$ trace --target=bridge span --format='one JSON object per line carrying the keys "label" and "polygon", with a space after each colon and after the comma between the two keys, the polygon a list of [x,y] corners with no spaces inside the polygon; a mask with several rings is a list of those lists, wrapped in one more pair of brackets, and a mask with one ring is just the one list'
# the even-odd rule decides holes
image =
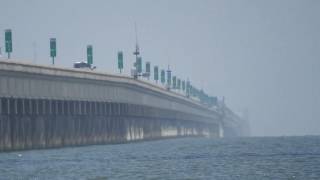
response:
{"label": "bridge span", "polygon": [[224,129],[236,135],[241,135],[240,131],[232,131],[238,127],[240,118],[221,107],[209,108],[190,98],[144,81],[121,75],[112,75],[89,70],[81,70],[61,68],[22,63],[10,60],[11,61],[0,61],[0,151],[21,150],[39,148],[47,148],[94,144],[119,143],[132,141],[185,136],[199,136],[222,137]]}

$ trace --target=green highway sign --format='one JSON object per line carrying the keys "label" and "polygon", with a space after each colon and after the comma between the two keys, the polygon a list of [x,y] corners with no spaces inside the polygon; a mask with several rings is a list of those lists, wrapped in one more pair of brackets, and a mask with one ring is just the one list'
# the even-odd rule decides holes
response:
{"label": "green highway sign", "polygon": [[171,84],[171,71],[169,70],[167,70],[167,84],[170,88]]}
{"label": "green highway sign", "polygon": [[177,80],[176,76],[173,76],[172,80],[173,82],[173,89],[176,89],[177,87]]}
{"label": "green highway sign", "polygon": [[161,70],[161,83],[164,84],[165,84],[165,70]]}
{"label": "green highway sign", "polygon": [[8,58],[10,58],[10,54],[12,51],[12,31],[10,29],[6,29],[8,30],[5,30],[5,52],[9,53],[8,54]]}
{"label": "green highway sign", "polygon": [[50,41],[50,55],[52,58],[56,57],[56,52],[57,54],[56,47],[56,38],[51,38]]}
{"label": "green highway sign", "polygon": [[186,92],[187,96],[190,96],[190,83],[191,82],[187,81],[186,86]]}
{"label": "green highway sign", "polygon": [[123,53],[124,52],[120,51],[118,53],[118,68],[120,71],[121,74],[121,70],[123,69]]}
{"label": "green highway sign", "polygon": [[157,81],[159,80],[159,71],[158,66],[154,66],[154,80]]}
{"label": "green highway sign", "polygon": [[87,48],[87,63],[91,65],[93,64],[93,49],[92,45],[88,45]]}
{"label": "green highway sign", "polygon": [[151,71],[150,62],[146,62],[146,73],[149,73],[149,75]]}
{"label": "green highway sign", "polygon": [[56,38],[50,38],[50,55],[52,59],[52,63],[54,66],[55,63],[54,58],[55,58],[57,53],[56,46]]}
{"label": "green highway sign", "polygon": [[138,73],[142,73],[142,59],[143,58],[139,57],[135,60],[137,61],[135,65],[136,65],[137,74]]}

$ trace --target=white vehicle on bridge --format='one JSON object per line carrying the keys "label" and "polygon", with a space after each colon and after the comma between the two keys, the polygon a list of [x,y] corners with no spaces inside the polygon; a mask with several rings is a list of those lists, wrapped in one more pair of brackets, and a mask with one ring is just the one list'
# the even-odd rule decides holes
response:
{"label": "white vehicle on bridge", "polygon": [[92,68],[91,64],[90,64],[86,62],[83,61],[79,62],[75,62],[74,64],[74,68],[88,69],[92,70],[96,68],[94,65]]}

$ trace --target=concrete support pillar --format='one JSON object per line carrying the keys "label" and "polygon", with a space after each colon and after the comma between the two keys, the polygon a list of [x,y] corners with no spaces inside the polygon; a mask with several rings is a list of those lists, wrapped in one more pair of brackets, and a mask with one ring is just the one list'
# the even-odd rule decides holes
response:
{"label": "concrete support pillar", "polygon": [[103,114],[103,110],[102,112],[103,109],[102,106],[103,106],[102,102],[98,102],[98,116],[102,115]]}
{"label": "concrete support pillar", "polygon": [[28,103],[27,102],[28,106],[28,112],[29,110],[28,114],[31,115],[33,110],[32,103],[31,99],[27,99]]}
{"label": "concrete support pillar", "polygon": [[106,112],[109,117],[111,113],[109,112],[111,111],[110,108],[110,103],[108,102],[106,102]]}
{"label": "concrete support pillar", "polygon": [[7,114],[10,114],[10,99],[9,98],[5,98],[7,99]]}
{"label": "concrete support pillar", "polygon": [[70,106],[71,108],[70,101],[68,100],[65,101],[66,105],[66,115],[70,115],[71,114],[70,111]]}
{"label": "concrete support pillar", "polygon": [[30,114],[29,113],[29,103],[28,99],[23,99],[24,113],[26,115]]}
{"label": "concrete support pillar", "polygon": [[85,115],[89,115],[89,106],[90,108],[88,101],[84,101],[84,103],[83,101],[84,105],[83,114]]}
{"label": "concrete support pillar", "polygon": [[69,113],[70,115],[74,115],[74,101],[69,101]]}
{"label": "concrete support pillar", "polygon": [[73,106],[74,108],[73,103],[73,101],[69,101],[69,113],[70,115],[74,115],[73,112]]}
{"label": "concrete support pillar", "polygon": [[0,115],[3,114],[3,109],[2,111],[3,108],[3,104],[2,106],[3,100],[4,99],[0,97]]}
{"label": "concrete support pillar", "polygon": [[60,113],[60,101],[58,100],[56,100],[56,108],[57,106],[56,110],[56,114],[59,115]]}
{"label": "concrete support pillar", "polygon": [[102,102],[100,102],[100,115],[104,115],[104,105],[106,105]]}
{"label": "concrete support pillar", "polygon": [[48,101],[50,102],[48,102],[49,108],[49,115],[53,114],[52,113],[52,100],[49,99]]}
{"label": "concrete support pillar", "polygon": [[117,111],[118,109],[117,115],[119,115],[120,117],[121,113],[121,107],[120,103],[117,103]]}
{"label": "concrete support pillar", "polygon": [[75,115],[77,115],[77,109],[78,105],[77,107],[78,103],[77,105],[78,101],[71,101],[70,104],[71,102],[70,107],[70,114]]}
{"label": "concrete support pillar", "polygon": [[88,114],[88,110],[87,107],[88,109],[88,105],[87,101],[81,101],[81,115],[87,115]]}
{"label": "concrete support pillar", "polygon": [[45,99],[43,99],[43,115],[48,115],[48,101]]}
{"label": "concrete support pillar", "polygon": [[78,115],[78,108],[77,110],[78,106],[78,101],[74,101],[73,103],[74,109],[74,114],[77,115]]}
{"label": "concrete support pillar", "polygon": [[48,104],[46,99],[43,99],[43,115],[47,115],[48,113]]}
{"label": "concrete support pillar", "polygon": [[43,99],[38,99],[36,100],[37,102],[38,109],[37,107],[38,111],[38,115],[42,115],[42,110],[43,112],[42,107],[43,109],[42,100]]}
{"label": "concrete support pillar", "polygon": [[84,114],[84,109],[86,109],[82,107],[85,107],[85,103],[82,101],[77,101],[77,114],[80,115]]}
{"label": "concrete support pillar", "polygon": [[102,115],[107,115],[108,113],[108,109],[107,102],[103,102],[104,106],[104,114]]}
{"label": "concrete support pillar", "polygon": [[20,99],[15,100],[17,101],[17,113],[18,115],[22,115],[22,99],[18,98]]}
{"label": "concrete support pillar", "polygon": [[99,115],[100,111],[99,107],[100,109],[100,105],[99,102],[94,102],[95,106],[95,114],[96,116]]}
{"label": "concrete support pillar", "polygon": [[37,100],[38,102],[39,115],[44,115],[45,113],[44,114],[45,109],[44,108],[44,104],[43,99],[39,99]]}
{"label": "concrete support pillar", "polygon": [[14,106],[14,114],[17,115],[18,113],[18,103],[16,98],[11,99],[13,100]]}
{"label": "concrete support pillar", "polygon": [[42,111],[41,114],[44,115],[48,114],[47,109],[47,101],[45,99],[41,99],[41,101],[42,109],[41,107]]}
{"label": "concrete support pillar", "polygon": [[50,113],[51,115],[55,115],[55,101],[54,100],[50,100]]}
{"label": "concrete support pillar", "polygon": [[63,115],[69,115],[69,109],[68,100],[63,100]]}
{"label": "concrete support pillar", "polygon": [[83,112],[83,114],[87,114],[88,113],[87,108],[87,102],[85,101],[81,101],[81,108]]}
{"label": "concrete support pillar", "polygon": [[0,96],[0,115],[2,115],[2,98]]}
{"label": "concrete support pillar", "polygon": [[95,106],[95,102],[90,102],[91,107],[90,112],[91,110],[91,115],[94,115],[95,114],[94,110],[95,112],[94,104]]}
{"label": "concrete support pillar", "polygon": [[128,104],[123,103],[122,106],[122,114],[121,112],[122,116],[124,116],[126,115],[126,105]]}
{"label": "concrete support pillar", "polygon": [[88,101],[84,101],[83,103],[84,103],[83,115],[89,115],[90,111],[89,110],[90,106]]}
{"label": "concrete support pillar", "polygon": [[125,104],[125,115],[128,116],[129,110],[129,104]]}
{"label": "concrete support pillar", "polygon": [[55,112],[54,111],[55,115],[58,115],[58,101],[56,100],[54,100]]}
{"label": "concrete support pillar", "polygon": [[97,110],[99,110],[98,106],[99,106],[98,102],[94,102],[95,105],[94,108],[95,106],[94,113],[95,111],[94,115],[98,115],[99,111]]}
{"label": "concrete support pillar", "polygon": [[113,115],[117,116],[118,114],[118,103],[113,103]]}
{"label": "concrete support pillar", "polygon": [[111,116],[112,114],[112,106],[111,108],[112,104],[111,102],[108,102],[108,106],[107,104],[108,110],[108,115]]}
{"label": "concrete support pillar", "polygon": [[79,114],[86,115],[88,113],[87,110],[87,102],[85,101],[81,101],[80,103],[81,107],[80,105],[81,109],[81,113]]}
{"label": "concrete support pillar", "polygon": [[35,100],[36,106],[36,115],[39,115],[39,100],[37,99]]}
{"label": "concrete support pillar", "polygon": [[74,101],[74,108],[75,106],[74,113],[75,115],[79,115],[78,109],[79,107],[79,103],[80,105],[81,101]]}
{"label": "concrete support pillar", "polygon": [[103,104],[100,102],[98,102],[98,114],[99,116],[103,114],[102,111],[103,108],[102,107]]}
{"label": "concrete support pillar", "polygon": [[74,108],[74,115],[80,115],[78,113],[78,109],[80,102],[81,101],[76,101],[72,102],[75,104],[73,104]]}
{"label": "concrete support pillar", "polygon": [[74,115],[78,114],[76,112],[76,107],[77,103],[76,105],[77,101],[72,101],[73,112],[73,116]]}
{"label": "concrete support pillar", "polygon": [[93,110],[92,106],[92,102],[88,102],[89,104],[89,113],[87,114],[92,115],[92,108]]}
{"label": "concrete support pillar", "polygon": [[22,104],[22,115],[25,115],[26,114],[25,105],[25,99],[24,98],[21,100]]}
{"label": "concrete support pillar", "polygon": [[110,103],[108,102],[106,102],[106,115],[109,116],[110,114]]}
{"label": "concrete support pillar", "polygon": [[117,113],[116,112],[116,103],[112,103],[111,106],[112,104],[112,114],[114,117]]}
{"label": "concrete support pillar", "polygon": [[76,115],[80,115],[80,109],[83,109],[81,108],[83,105],[83,101],[77,101],[73,102],[75,103],[75,113]]}
{"label": "concrete support pillar", "polygon": [[61,100],[61,115],[65,115],[65,101],[63,100]]}
{"label": "concrete support pillar", "polygon": [[46,99],[42,99],[43,107],[43,115],[48,115],[48,107],[47,100]]}
{"label": "concrete support pillar", "polygon": [[0,116],[2,113],[2,98],[0,96]]}
{"label": "concrete support pillar", "polygon": [[85,113],[85,109],[84,111],[85,107],[85,102],[83,101],[77,101],[77,109],[78,115],[84,114]]}
{"label": "concrete support pillar", "polygon": [[105,115],[109,115],[109,109],[108,102],[103,103],[105,104]]}

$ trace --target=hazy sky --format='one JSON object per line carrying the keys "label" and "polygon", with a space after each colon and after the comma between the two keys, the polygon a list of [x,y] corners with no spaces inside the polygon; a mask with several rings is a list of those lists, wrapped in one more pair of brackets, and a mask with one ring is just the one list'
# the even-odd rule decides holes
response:
{"label": "hazy sky", "polygon": [[139,42],[144,61],[151,61],[152,65],[158,65],[163,68],[170,64],[174,74],[184,79],[189,78],[197,87],[202,88],[211,95],[220,97],[225,96],[227,105],[240,114],[245,109],[249,110],[250,122],[253,135],[297,135],[320,134],[320,0],[314,0],[160,0],[156,1],[146,0],[127,1],[121,0],[86,0],[0,0],[0,37],[2,52],[4,44],[4,29],[11,28],[13,32],[13,57],[25,61],[43,64],[49,64],[49,37],[57,38],[58,54],[56,62],[58,66],[71,67],[73,62],[86,59],[86,46],[92,43],[94,51],[94,62],[100,71],[116,73],[117,69],[116,55],[118,50],[124,50],[125,66],[125,73],[129,72],[134,60],[133,52],[135,43],[134,22],[137,22]]}

